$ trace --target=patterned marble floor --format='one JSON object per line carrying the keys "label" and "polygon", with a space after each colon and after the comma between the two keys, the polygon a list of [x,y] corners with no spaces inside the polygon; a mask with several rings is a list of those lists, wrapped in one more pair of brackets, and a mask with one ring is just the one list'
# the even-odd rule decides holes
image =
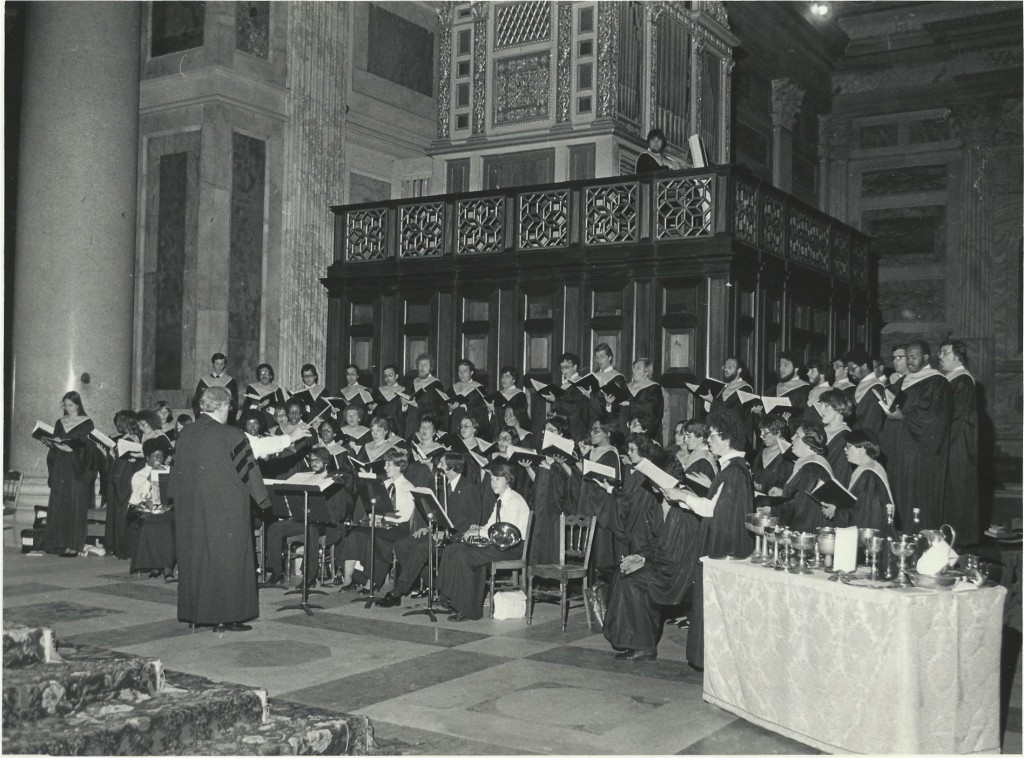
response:
{"label": "patterned marble floor", "polygon": [[[112,558],[61,559],[49,556],[26,556],[6,547],[3,556],[3,612],[5,621],[55,626],[60,639],[161,658],[168,668],[267,689],[273,698],[371,717],[378,740],[387,751],[406,754],[789,754],[815,751],[702,703],[700,676],[685,664],[685,631],[668,627],[655,662],[631,663],[616,661],[601,634],[589,632],[582,609],[573,609],[567,633],[560,632],[557,606],[539,603],[532,627],[521,621],[431,622],[424,616],[403,617],[404,608],[366,610],[346,593],[315,597],[326,608],[310,618],[296,610],[278,611],[290,601],[280,590],[265,590],[261,598],[261,616],[249,633],[216,635],[207,630],[193,633],[176,620],[176,585],[128,575],[127,564]],[[1020,753],[1020,662],[1017,662],[1003,751]]]}

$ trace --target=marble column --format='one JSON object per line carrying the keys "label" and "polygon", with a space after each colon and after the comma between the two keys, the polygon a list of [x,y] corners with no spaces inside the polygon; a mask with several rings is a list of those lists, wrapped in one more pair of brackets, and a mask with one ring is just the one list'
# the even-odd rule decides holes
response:
{"label": "marble column", "polygon": [[[346,70],[344,46],[337,41],[347,39],[349,11],[346,3],[296,2],[288,4],[288,96],[283,185],[283,218],[280,291],[281,306],[278,380],[286,387],[299,386],[301,365],[309,361],[317,365],[322,380],[326,377],[327,294],[320,281],[333,259],[333,226],[329,206],[343,202]],[[341,352],[347,356],[347,345]]]}
{"label": "marble column", "polygon": [[26,26],[15,259],[13,346],[14,371],[13,416],[9,428],[13,467],[29,476],[45,474],[45,448],[29,436],[37,418],[52,423],[60,414],[60,396],[71,389],[81,393],[86,410],[100,428],[110,432],[113,412],[130,403],[136,230],[140,28],[141,4],[132,2],[38,2],[25,4]]}
{"label": "marble column", "polygon": [[792,171],[793,127],[805,94],[802,89],[787,79],[772,80],[773,167],[773,184],[783,191],[790,192],[792,188]]}

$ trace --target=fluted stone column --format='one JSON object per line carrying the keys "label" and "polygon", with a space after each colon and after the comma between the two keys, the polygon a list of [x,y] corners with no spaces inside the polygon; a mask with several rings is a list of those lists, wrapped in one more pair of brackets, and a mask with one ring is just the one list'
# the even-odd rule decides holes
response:
{"label": "fluted stone column", "polygon": [[327,321],[327,294],[320,281],[333,259],[333,219],[328,206],[343,202],[346,70],[344,45],[339,42],[346,39],[349,9],[346,3],[320,2],[294,2],[288,4],[288,96],[283,187],[283,208],[280,343],[278,378],[286,388],[299,385],[301,364],[313,361],[319,368],[321,379],[325,377]]}
{"label": "fluted stone column", "polygon": [[45,474],[45,448],[28,436],[37,418],[51,422],[60,415],[60,397],[68,389],[81,392],[87,413],[109,432],[114,411],[130,403],[136,227],[140,29],[141,4],[133,2],[57,3],[25,3],[26,27],[15,265],[13,343],[14,363],[13,414],[9,430],[13,467],[31,476]]}

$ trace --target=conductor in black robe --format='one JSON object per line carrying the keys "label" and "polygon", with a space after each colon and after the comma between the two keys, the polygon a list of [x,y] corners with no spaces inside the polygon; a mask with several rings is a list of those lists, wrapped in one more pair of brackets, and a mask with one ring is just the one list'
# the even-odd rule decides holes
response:
{"label": "conductor in black robe", "polygon": [[257,618],[259,611],[250,509],[251,501],[262,507],[269,505],[269,497],[245,433],[226,424],[231,406],[231,394],[225,387],[209,387],[200,400],[201,413],[195,422],[182,429],[176,448],[175,463],[170,472],[169,491],[175,510],[175,535],[179,566],[178,619],[196,625],[213,625],[216,631],[247,631],[252,627],[242,622]]}

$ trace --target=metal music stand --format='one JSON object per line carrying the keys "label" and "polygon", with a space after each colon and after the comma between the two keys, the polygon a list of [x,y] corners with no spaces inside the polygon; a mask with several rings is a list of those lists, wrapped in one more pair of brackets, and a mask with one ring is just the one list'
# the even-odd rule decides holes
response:
{"label": "metal music stand", "polygon": [[271,485],[273,491],[282,494],[293,519],[297,521],[296,509],[289,497],[302,493],[302,520],[304,527],[304,537],[305,553],[303,561],[303,575],[300,589],[288,591],[284,595],[301,594],[301,600],[298,604],[283,606],[277,609],[279,611],[296,609],[302,610],[309,616],[313,615],[312,609],[323,609],[323,606],[309,604],[309,594],[328,594],[320,590],[308,590],[308,576],[311,552],[310,537],[310,523],[311,509],[313,512],[314,522],[328,523],[333,519],[324,499],[317,499],[310,504],[309,497],[310,493],[322,496],[326,491],[318,485],[283,482],[276,482]]}
{"label": "metal music stand", "polygon": [[375,476],[371,478],[360,473],[356,478],[356,484],[358,493],[365,501],[370,503],[370,566],[369,570],[370,594],[366,597],[352,599],[351,603],[364,602],[366,610],[371,607],[379,600],[374,594],[375,582],[375,548],[376,520],[378,513],[378,503],[382,504],[383,509],[379,515],[383,517],[398,514],[383,482]]}
{"label": "metal music stand", "polygon": [[435,566],[435,538],[438,521],[445,524],[446,529],[454,531],[455,529],[446,512],[441,506],[433,492],[426,488],[413,488],[412,493],[417,510],[427,523],[428,527],[428,591],[426,607],[406,612],[403,616],[426,614],[434,624],[437,620],[433,605],[435,594],[434,580]]}

